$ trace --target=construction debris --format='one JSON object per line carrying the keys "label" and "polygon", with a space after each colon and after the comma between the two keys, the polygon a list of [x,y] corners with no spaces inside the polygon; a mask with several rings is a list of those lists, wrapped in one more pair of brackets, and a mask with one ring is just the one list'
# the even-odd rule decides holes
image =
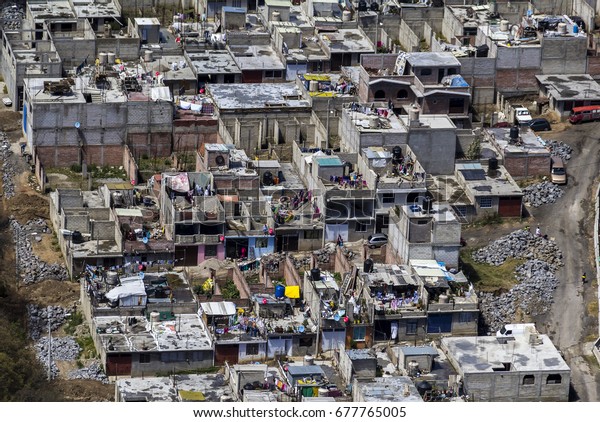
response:
{"label": "construction debris", "polygon": [[538,207],[545,204],[555,203],[558,198],[562,197],[564,191],[554,184],[545,180],[544,182],[528,186],[523,189],[524,196],[523,197],[524,201],[534,207]]}

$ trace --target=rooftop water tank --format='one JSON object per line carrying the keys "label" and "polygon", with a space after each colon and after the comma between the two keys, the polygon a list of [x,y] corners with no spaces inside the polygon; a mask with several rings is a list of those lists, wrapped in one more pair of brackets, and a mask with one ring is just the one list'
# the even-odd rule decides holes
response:
{"label": "rooftop water tank", "polygon": [[519,137],[519,127],[515,125],[510,128],[510,132],[509,133],[510,139],[518,139]]}
{"label": "rooftop water tank", "polygon": [[156,311],[154,311],[150,313],[150,320],[152,323],[156,323],[160,322],[160,313]]}
{"label": "rooftop water tank", "polygon": [[408,363],[408,369],[407,367],[408,376],[411,377],[416,377],[418,372],[419,372],[419,363],[413,360]]}
{"label": "rooftop water tank", "polygon": [[281,15],[279,11],[274,11],[271,16],[271,21],[277,22],[281,21]]}
{"label": "rooftop water tank", "polygon": [[272,173],[270,171],[266,171],[263,175],[263,185],[268,186],[272,186],[274,183],[274,181]]}
{"label": "rooftop water tank", "polygon": [[112,52],[108,52],[107,55],[108,64],[114,64],[116,59],[116,54]]}
{"label": "rooftop water tank", "polygon": [[369,128],[373,129],[377,129],[379,126],[379,117],[377,116],[370,116],[369,119]]}
{"label": "rooftop water tank", "polygon": [[153,61],[153,54],[152,50],[145,50],[144,55],[144,60],[145,62],[149,62]]}
{"label": "rooftop water tank", "polygon": [[366,273],[370,273],[373,269],[374,262],[373,261],[371,258],[367,258],[364,262],[363,267],[363,271]]}
{"label": "rooftop water tank", "polygon": [[285,295],[285,286],[281,284],[277,284],[275,288],[275,298],[278,299],[282,299]]}
{"label": "rooftop water tank", "polygon": [[398,163],[402,160],[402,151],[401,147],[397,146],[395,146],[392,150],[392,161],[397,164]]}
{"label": "rooftop water tank", "polygon": [[507,20],[501,20],[500,25],[500,31],[504,32],[508,32],[509,28],[509,21]]}
{"label": "rooftop water tank", "polygon": [[562,22],[559,22],[557,28],[559,34],[566,34],[567,32],[567,27],[566,23]]}
{"label": "rooftop water tank", "polygon": [[309,91],[312,92],[318,92],[319,82],[315,80],[311,80],[309,83]]}
{"label": "rooftop water tank", "polygon": [[320,269],[318,268],[315,268],[311,269],[311,279],[314,281],[320,281],[321,277]]}
{"label": "rooftop water tank", "polygon": [[342,21],[345,22],[350,22],[352,18],[352,12],[348,10],[344,10],[342,16]]}
{"label": "rooftop water tank", "polygon": [[573,32],[574,34],[578,34],[579,30],[579,27],[576,23],[573,27]]}
{"label": "rooftop water tank", "polygon": [[107,53],[101,53],[100,52],[99,57],[100,64],[107,64],[107,57],[108,59]]}
{"label": "rooftop water tank", "polygon": [[314,365],[314,356],[310,355],[305,355],[304,358],[304,364],[305,366],[309,366]]}

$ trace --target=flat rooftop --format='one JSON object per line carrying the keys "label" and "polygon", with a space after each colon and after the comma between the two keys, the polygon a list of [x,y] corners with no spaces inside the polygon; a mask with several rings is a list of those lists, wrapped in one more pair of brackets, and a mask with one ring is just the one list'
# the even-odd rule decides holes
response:
{"label": "flat rooftop", "polygon": [[76,16],[68,0],[35,0],[27,2],[27,7],[31,16],[36,20],[42,21],[75,18]]}
{"label": "flat rooftop", "polygon": [[116,382],[116,388],[124,401],[172,402],[177,402],[182,400],[180,392],[200,392],[204,397],[203,401],[212,402],[219,402],[223,395],[232,395],[232,391],[225,379],[223,374],[193,374],[189,375],[177,375],[166,377],[150,377],[118,379]]}
{"label": "flat rooftop", "polygon": [[156,25],[160,26],[160,22],[158,18],[147,18],[141,17],[143,18],[134,18],[134,23],[138,25],[139,26],[143,25],[147,26],[148,25]]}
{"label": "flat rooftop", "polygon": [[269,45],[250,45],[248,46],[229,46],[230,50],[234,58],[240,69],[245,70],[284,70],[285,66],[278,56],[274,49]]}
{"label": "flat rooftop", "polygon": [[402,208],[406,215],[410,218],[417,218],[432,217],[434,220],[444,222],[452,222],[457,220],[449,204],[445,203],[441,204],[433,204],[431,210],[428,214],[422,206],[414,204],[410,205],[403,205]]}
{"label": "flat rooftop", "polygon": [[237,110],[242,109],[249,110],[254,109],[296,107],[310,108],[309,101],[302,99],[302,94],[295,83],[268,84],[256,83],[250,83],[248,84],[211,84],[207,85],[207,93],[213,100],[216,106],[221,110]]}
{"label": "flat rooftop", "polygon": [[569,367],[546,334],[537,335],[537,341],[530,342],[528,336],[516,336],[512,338],[491,336],[471,337],[442,337],[442,347],[453,361],[458,362],[460,373],[490,373],[498,371],[518,372],[557,371],[570,371]]}
{"label": "flat rooftop", "polygon": [[459,180],[462,179],[466,188],[472,192],[474,196],[522,196],[523,192],[509,174],[504,167],[500,166],[496,172],[497,176],[493,177],[489,177],[483,168],[480,163],[460,163],[455,165],[456,174],[460,174]]}
{"label": "flat rooftop", "polygon": [[409,53],[406,60],[412,67],[434,67],[461,66],[461,64],[457,58],[450,52],[415,52],[413,53]]}
{"label": "flat rooftop", "polygon": [[205,330],[198,314],[182,314],[169,321],[151,322],[144,317],[137,316],[134,323],[132,317],[110,316],[96,317],[94,320],[103,348],[111,353],[142,351],[179,351],[212,350],[212,345],[209,335]]}
{"label": "flat rooftop", "polygon": [[589,74],[578,74],[576,75],[536,75],[538,82],[545,87],[548,94],[558,101],[571,101],[596,100],[600,99],[600,85]]}
{"label": "flat rooftop", "polygon": [[357,107],[344,109],[344,112],[349,113],[354,125],[359,132],[390,132],[407,133],[408,131],[405,124],[401,122],[400,118],[391,111],[388,112],[387,116],[381,115],[371,111],[369,106],[359,106]]}
{"label": "flat rooftop", "polygon": [[394,376],[392,377],[384,377],[374,378],[372,381],[355,383],[354,387],[359,389],[363,398],[367,402],[421,402],[423,401],[418,391],[413,382],[409,377],[403,376]]}
{"label": "flat rooftop", "polygon": [[[106,103],[123,103],[128,101],[128,99],[121,89],[121,83],[117,78],[111,77],[107,77],[108,89],[102,89],[96,86],[89,76],[84,74],[77,78],[72,79],[71,92],[65,95],[54,94],[45,90],[44,85],[45,82],[58,83],[65,80],[65,78],[37,78],[25,79],[24,83],[26,88],[29,92],[32,102],[37,103],[51,102],[58,103],[87,103],[83,93],[98,94],[97,98]],[[92,94],[92,102],[95,102],[94,96]]]}
{"label": "flat rooftop", "polygon": [[153,74],[157,71],[165,75],[165,80],[196,80],[196,76],[192,68],[189,67],[183,55],[172,56],[170,55],[166,55],[155,59],[151,62],[144,62],[143,66]]}
{"label": "flat rooftop", "polygon": [[110,17],[120,17],[121,14],[120,9],[114,1],[110,0],[95,1],[85,0],[71,0],[75,11],[78,17],[83,18]]}
{"label": "flat rooftop", "polygon": [[346,53],[350,52],[357,53],[374,53],[375,49],[374,46],[369,39],[363,32],[358,29],[339,29],[335,32],[325,32],[318,35],[326,46],[327,45],[331,53]]}
{"label": "flat rooftop", "polygon": [[484,129],[485,138],[504,155],[507,153],[521,153],[526,151],[529,154],[537,154],[550,156],[550,152],[541,137],[535,134],[531,129],[520,127],[518,143],[512,142],[510,138],[510,128],[488,128]]}
{"label": "flat rooftop", "polygon": [[216,74],[240,74],[241,71],[235,60],[229,51],[225,50],[211,50],[207,51],[194,53],[186,53],[189,59],[196,72],[197,75]]}
{"label": "flat rooftop", "polygon": [[[444,115],[426,115],[420,114],[419,119],[422,128],[443,129],[456,129],[456,127],[452,121],[448,116]],[[398,116],[405,126],[409,126],[409,116],[403,115]]]}

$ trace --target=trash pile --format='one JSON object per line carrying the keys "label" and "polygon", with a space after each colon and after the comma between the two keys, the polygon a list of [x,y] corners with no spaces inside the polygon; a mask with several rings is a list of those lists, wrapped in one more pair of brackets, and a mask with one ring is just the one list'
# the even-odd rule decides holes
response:
{"label": "trash pile", "polygon": [[51,331],[55,331],[63,325],[71,313],[74,312],[74,309],[66,309],[59,306],[54,306],[40,307],[34,304],[27,304],[27,312],[28,316],[27,323],[29,335],[33,340],[39,339],[43,333],[47,333],[49,326]]}
{"label": "trash pile", "polygon": [[59,374],[58,366],[57,368],[55,361],[68,361],[77,359],[81,351],[80,347],[73,337],[52,337],[51,339],[48,337],[41,337],[35,344],[36,353],[39,361],[43,364],[47,371],[49,362],[51,366],[50,370],[53,379]]}
{"label": "trash pile", "polygon": [[12,198],[15,194],[15,188],[14,184],[13,179],[15,175],[15,170],[9,158],[12,154],[12,150],[10,148],[10,142],[8,138],[4,132],[0,132],[0,156],[2,160],[3,184],[3,193],[4,197],[8,199]]}
{"label": "trash pile", "polygon": [[13,232],[15,244],[17,268],[21,278],[21,282],[26,285],[49,279],[64,281],[69,278],[66,268],[63,264],[49,264],[39,259],[33,252],[30,238],[40,232],[44,233],[50,231],[44,219],[31,220],[24,225],[19,224],[11,215],[10,222]]}
{"label": "trash pile", "polygon": [[527,230],[518,230],[493,242],[487,246],[474,252],[472,256],[476,261],[493,265],[501,265],[508,257],[527,259],[524,263],[515,269],[515,276],[517,283],[510,290],[499,295],[485,292],[479,293],[480,307],[483,319],[490,330],[495,331],[505,324],[514,322],[516,310],[520,310],[525,314],[534,316],[547,312],[554,299],[553,294],[558,284],[555,274],[558,267],[563,265],[561,252],[553,241],[531,233]]}
{"label": "trash pile", "polygon": [[528,186],[523,189],[524,196],[523,197],[524,202],[528,203],[535,208],[545,204],[555,203],[557,199],[563,196],[564,191],[554,184],[545,180],[544,182]]}

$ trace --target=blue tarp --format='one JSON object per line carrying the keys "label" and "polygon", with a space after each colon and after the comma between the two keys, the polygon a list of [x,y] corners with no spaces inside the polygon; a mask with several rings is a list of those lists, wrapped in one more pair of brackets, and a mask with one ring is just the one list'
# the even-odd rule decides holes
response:
{"label": "blue tarp", "polygon": [[458,87],[467,87],[469,86],[462,76],[458,75],[454,77],[451,82],[451,86]]}

